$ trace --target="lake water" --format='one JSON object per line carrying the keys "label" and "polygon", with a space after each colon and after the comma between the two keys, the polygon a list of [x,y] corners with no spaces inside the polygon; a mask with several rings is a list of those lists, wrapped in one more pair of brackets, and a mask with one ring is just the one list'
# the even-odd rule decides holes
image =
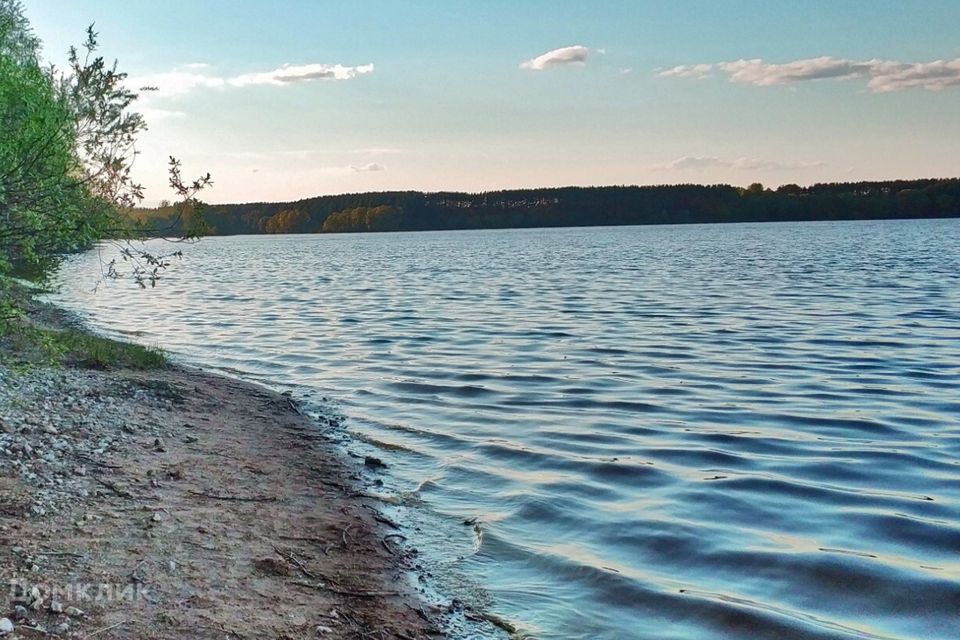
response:
{"label": "lake water", "polygon": [[960,220],[714,225],[315,236],[209,238],[188,247],[153,291],[140,292],[128,283],[106,283],[95,295],[96,255],[79,257],[59,299],[102,330],[161,345],[183,359],[294,390],[317,410],[345,415],[349,451],[376,455],[388,463],[385,488],[420,531],[416,539],[440,589],[484,606],[538,638],[895,638],[956,640],[960,635]]}

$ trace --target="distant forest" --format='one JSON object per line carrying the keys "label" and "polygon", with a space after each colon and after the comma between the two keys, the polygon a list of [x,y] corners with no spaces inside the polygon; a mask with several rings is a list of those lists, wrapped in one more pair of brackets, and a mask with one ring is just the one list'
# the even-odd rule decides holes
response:
{"label": "distant forest", "polygon": [[579,226],[878,219],[907,218],[935,218],[960,216],[960,179],[925,179],[870,182],[818,184],[807,187],[786,184],[772,191],[757,183],[745,188],[723,185],[693,185],[574,187],[513,190],[472,194],[451,192],[426,193],[414,191],[367,193],[315,197],[295,202],[207,205],[202,213],[165,204],[157,209],[139,209],[133,214],[142,223],[168,228],[172,236],[186,229],[202,228],[210,235],[400,231]]}

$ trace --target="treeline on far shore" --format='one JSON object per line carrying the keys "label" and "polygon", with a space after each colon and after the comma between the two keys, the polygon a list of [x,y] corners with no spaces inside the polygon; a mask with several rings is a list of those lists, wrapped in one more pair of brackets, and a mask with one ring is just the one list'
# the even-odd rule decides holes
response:
{"label": "treeline on far shore", "polygon": [[180,210],[176,205],[164,204],[156,209],[138,209],[133,214],[142,222],[179,232],[181,226],[198,225],[197,215],[202,215],[206,234],[221,235],[276,233],[318,233],[655,224],[935,218],[960,216],[960,178],[817,184],[812,186],[784,185],[772,191],[757,183],[745,188],[723,185],[690,185],[575,187],[511,190],[471,194],[451,192],[426,193],[413,191],[366,193],[315,197],[295,202],[210,205],[201,212]]}

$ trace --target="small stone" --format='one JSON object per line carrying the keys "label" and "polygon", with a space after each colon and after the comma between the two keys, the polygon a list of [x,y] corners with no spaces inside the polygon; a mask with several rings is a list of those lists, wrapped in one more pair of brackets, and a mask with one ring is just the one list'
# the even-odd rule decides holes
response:
{"label": "small stone", "polygon": [[19,604],[14,607],[14,611],[13,615],[14,619],[19,620],[24,620],[28,618],[29,612],[25,606]]}
{"label": "small stone", "polygon": [[50,612],[57,614],[63,613],[64,607],[62,603],[56,600],[52,600],[49,606]]}
{"label": "small stone", "polygon": [[69,631],[70,627],[67,622],[63,622],[54,628],[54,632],[59,635],[64,635]]}
{"label": "small stone", "polygon": [[64,613],[71,617],[82,617],[84,614],[84,612],[76,607],[70,606],[65,609]]}
{"label": "small stone", "polygon": [[13,622],[9,618],[3,617],[5,618],[0,618],[0,635],[6,635],[13,632],[14,628]]}
{"label": "small stone", "polygon": [[153,522],[161,522],[163,521],[163,517],[161,513],[159,512],[155,512],[152,518]]}
{"label": "small stone", "polygon": [[369,468],[374,469],[382,469],[387,467],[386,463],[385,463],[380,459],[376,457],[370,456],[366,456],[364,459],[364,465]]}

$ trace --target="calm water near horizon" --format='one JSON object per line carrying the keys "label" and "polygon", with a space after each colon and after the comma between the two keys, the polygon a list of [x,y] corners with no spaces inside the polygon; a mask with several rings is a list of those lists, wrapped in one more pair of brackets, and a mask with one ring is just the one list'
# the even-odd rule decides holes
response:
{"label": "calm water near horizon", "polygon": [[98,273],[96,253],[80,256],[57,301],[83,314],[94,328],[164,347],[184,360],[294,390],[317,410],[345,415],[351,451],[376,455],[388,463],[384,492],[399,497],[393,513],[421,529],[416,539],[442,591],[481,605],[539,638],[587,639],[834,638],[957,639],[960,635],[960,220],[551,229],[387,234],[209,238],[188,247],[153,291],[139,292],[130,282],[108,282],[91,294]]}

